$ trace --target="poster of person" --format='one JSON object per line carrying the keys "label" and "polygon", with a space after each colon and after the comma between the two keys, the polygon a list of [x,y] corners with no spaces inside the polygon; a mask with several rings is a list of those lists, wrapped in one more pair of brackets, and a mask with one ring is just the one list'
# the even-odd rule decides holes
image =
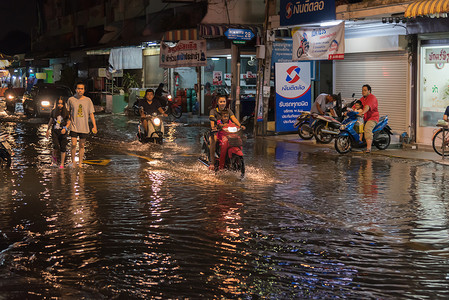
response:
{"label": "poster of person", "polygon": [[300,27],[293,29],[292,33],[293,35],[293,46],[292,59],[293,61],[312,60],[329,60],[344,59],[344,51],[345,47],[344,42],[344,22],[342,22],[335,26],[331,26],[315,28]]}
{"label": "poster of person", "polygon": [[220,71],[213,71],[213,85],[220,85],[224,84],[221,82],[223,81],[222,76],[222,72]]}

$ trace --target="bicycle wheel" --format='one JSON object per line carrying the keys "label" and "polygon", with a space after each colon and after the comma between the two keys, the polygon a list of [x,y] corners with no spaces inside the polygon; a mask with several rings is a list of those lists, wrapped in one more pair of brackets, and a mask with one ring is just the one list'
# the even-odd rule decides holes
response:
{"label": "bicycle wheel", "polygon": [[449,140],[448,142],[449,137],[449,133],[446,133],[446,141],[443,140],[443,129],[439,129],[434,135],[432,139],[432,145],[434,150],[438,155],[443,156],[443,150],[444,152],[444,156],[449,156]]}

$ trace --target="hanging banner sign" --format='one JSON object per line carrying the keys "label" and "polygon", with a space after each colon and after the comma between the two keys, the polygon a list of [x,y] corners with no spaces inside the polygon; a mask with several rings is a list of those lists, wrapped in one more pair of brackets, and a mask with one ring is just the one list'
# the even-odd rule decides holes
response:
{"label": "hanging banner sign", "polygon": [[301,111],[310,111],[311,107],[311,70],[309,62],[291,62],[289,63],[276,63],[275,68],[276,103],[276,132],[288,132],[295,131],[294,124]]}
{"label": "hanging banner sign", "polygon": [[335,20],[336,18],[336,11],[335,0],[280,0],[280,26],[287,26],[314,23]]}
{"label": "hanging banner sign", "polygon": [[426,64],[443,63],[449,63],[449,48],[445,47],[447,48],[430,48],[426,49],[426,53],[425,60]]}
{"label": "hanging banner sign", "polygon": [[272,46],[271,67],[270,79],[273,80],[275,79],[274,67],[276,63],[285,62],[291,62],[292,60],[292,51],[293,43],[291,39],[285,39],[282,41],[277,41],[273,42]]}
{"label": "hanging banner sign", "polygon": [[306,60],[340,60],[344,59],[345,43],[344,45],[345,26],[344,22],[339,23],[341,24],[331,27],[307,28],[306,27],[296,28],[292,31],[293,41],[293,48],[292,59],[293,61]]}
{"label": "hanging banner sign", "polygon": [[180,40],[176,45],[172,47],[165,43],[161,41],[160,50],[160,67],[167,68],[185,67],[189,67],[206,66],[207,62],[206,57],[206,40]]}

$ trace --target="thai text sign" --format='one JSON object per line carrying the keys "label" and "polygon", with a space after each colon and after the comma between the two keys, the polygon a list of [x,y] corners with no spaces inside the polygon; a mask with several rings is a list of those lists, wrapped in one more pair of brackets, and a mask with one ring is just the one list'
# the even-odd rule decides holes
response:
{"label": "thai text sign", "polygon": [[170,68],[181,67],[187,67],[206,66],[207,61],[206,58],[206,40],[180,40],[176,45],[172,47],[165,43],[161,41],[160,52],[160,67]]}
{"label": "thai text sign", "polygon": [[449,48],[430,48],[426,49],[426,55],[425,60],[427,64],[442,63],[449,63]]}
{"label": "thai text sign", "polygon": [[230,28],[228,29],[227,29],[225,33],[224,33],[227,38],[231,40],[243,40],[248,41],[254,38],[254,33],[249,29],[242,29]]}
{"label": "thai text sign", "polygon": [[283,26],[304,24],[320,22],[325,21],[335,20],[336,18],[335,0],[280,0],[280,25]]}
{"label": "thai text sign", "polygon": [[276,132],[286,132],[295,131],[294,124],[301,111],[310,111],[311,107],[311,73],[310,62],[291,62],[289,63],[276,63],[275,68],[276,103]]}
{"label": "thai text sign", "polygon": [[293,30],[293,48],[292,59],[293,61],[304,60],[331,60],[344,59],[344,52],[345,48],[344,41],[344,22],[332,27],[307,28],[305,27],[297,28]]}

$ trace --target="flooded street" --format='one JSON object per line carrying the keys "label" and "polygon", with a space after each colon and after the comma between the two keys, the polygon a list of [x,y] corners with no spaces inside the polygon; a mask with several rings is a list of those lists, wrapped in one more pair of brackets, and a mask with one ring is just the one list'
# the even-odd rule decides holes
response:
{"label": "flooded street", "polygon": [[164,145],[139,144],[136,137],[137,119],[124,116],[97,115],[99,133],[88,140],[85,157],[92,163],[83,168],[50,168],[51,141],[45,138],[46,120],[1,122],[0,128],[9,132],[16,155],[10,170],[0,170],[0,299],[33,299],[52,298],[75,299],[223,298],[320,299],[330,298],[375,299],[434,299],[449,297],[449,241],[448,168],[436,163],[360,154],[339,155],[332,149],[265,139],[249,139],[244,147],[246,171],[244,180],[234,173],[223,172],[215,175],[197,160],[201,150],[200,137],[207,129],[207,124],[171,123]]}

